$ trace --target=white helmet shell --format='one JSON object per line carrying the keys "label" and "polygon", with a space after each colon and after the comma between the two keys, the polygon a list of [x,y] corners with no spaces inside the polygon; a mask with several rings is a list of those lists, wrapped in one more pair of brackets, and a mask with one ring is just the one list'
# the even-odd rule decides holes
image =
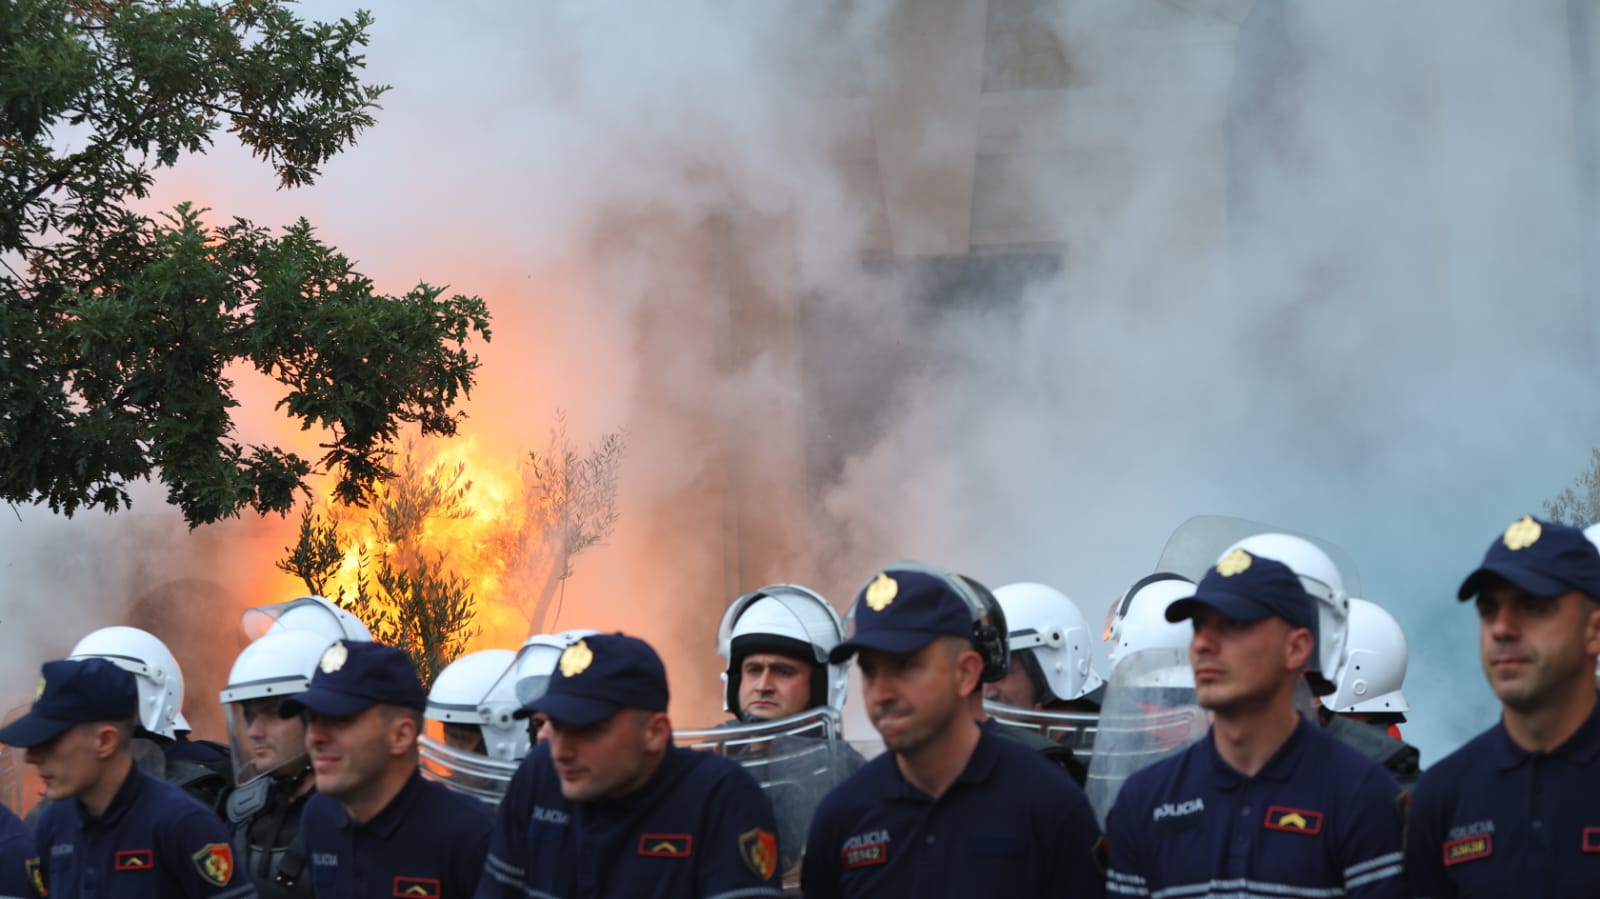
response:
{"label": "white helmet shell", "polygon": [[543,695],[563,651],[581,639],[599,633],[589,629],[577,629],[553,634],[536,634],[529,637],[517,652],[508,666],[503,666],[500,676],[490,687],[479,703],[480,720],[489,728],[510,728],[522,709]]}
{"label": "white helmet shell", "polygon": [[147,731],[169,739],[176,739],[176,731],[189,729],[181,714],[184,693],[182,673],[174,656],[162,641],[147,631],[127,626],[112,626],[93,631],[78,642],[67,656],[72,659],[95,657],[107,659],[134,675],[138,691],[140,724]]}
{"label": "white helmet shell", "polygon": [[270,631],[289,630],[310,630],[327,636],[330,642],[336,640],[373,641],[370,629],[353,614],[321,596],[307,595],[286,602],[261,606],[245,610],[240,623],[248,640],[253,640]]}
{"label": "white helmet shell", "polygon": [[1290,568],[1300,579],[1307,592],[1316,601],[1318,616],[1317,650],[1310,671],[1328,684],[1321,689],[1328,692],[1345,659],[1349,616],[1349,600],[1343,576],[1329,554],[1306,538],[1281,533],[1261,533],[1239,540],[1218,556],[1219,560],[1238,548],[1258,557],[1276,560]]}
{"label": "white helmet shell", "polygon": [[1094,668],[1092,631],[1085,617],[1069,597],[1054,588],[1041,584],[1023,582],[1003,586],[993,591],[1007,622],[1009,647],[1014,659],[1019,652],[1031,653],[1049,695],[1038,697],[1041,703],[1081,699],[1101,686],[1104,677]]}
{"label": "white helmet shell", "polygon": [[242,785],[263,776],[294,769],[304,770],[306,754],[286,751],[272,762],[270,770],[260,768],[251,751],[250,728],[255,710],[245,705],[253,700],[288,697],[305,690],[324,652],[333,641],[317,632],[285,630],[267,633],[243,649],[231,669],[227,685],[219,693],[226,716],[236,783]]}
{"label": "white helmet shell", "polygon": [[717,653],[727,662],[724,672],[724,710],[737,713],[741,662],[744,655],[753,652],[771,652],[804,659],[813,665],[811,688],[811,707],[825,705],[837,711],[843,707],[848,689],[848,664],[829,665],[828,655],[844,638],[844,627],[837,613],[822,595],[810,589],[792,584],[773,584],[740,596],[726,610],[718,628]]}
{"label": "white helmet shell", "polygon": [[[505,721],[489,720],[480,709],[492,701],[489,696],[491,689],[501,685],[503,676],[516,658],[516,652],[508,649],[489,649],[462,655],[437,675],[427,700],[425,717],[441,722],[480,726],[483,735],[485,755],[510,761],[526,756],[529,740],[526,728],[508,717]],[[503,691],[512,686],[507,681]]]}
{"label": "white helmet shell", "polygon": [[1408,666],[1407,643],[1398,622],[1383,607],[1362,598],[1351,598],[1349,602],[1348,643],[1345,663],[1336,680],[1337,689],[1325,704],[1336,712],[1405,713],[1410,709],[1401,689]]}
{"label": "white helmet shell", "polygon": [[[1165,616],[1166,608],[1174,601],[1194,595],[1196,585],[1183,576],[1162,571],[1146,577],[1132,585],[1119,602],[1110,628],[1108,657],[1113,670],[1121,660],[1147,650],[1178,650],[1186,659],[1193,634],[1190,622],[1169,622]],[[1193,686],[1191,671],[1189,685]]]}

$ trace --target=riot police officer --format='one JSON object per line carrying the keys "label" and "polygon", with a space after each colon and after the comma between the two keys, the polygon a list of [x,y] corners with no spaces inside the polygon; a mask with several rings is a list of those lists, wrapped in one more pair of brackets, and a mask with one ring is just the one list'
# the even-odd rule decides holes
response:
{"label": "riot police officer", "polygon": [[236,874],[226,826],[211,811],[177,787],[144,774],[134,762],[130,747],[138,722],[139,696],[133,675],[103,658],[46,662],[31,712],[0,730],[0,742],[26,748],[26,761],[36,767],[52,804],[42,813],[36,829],[37,856],[28,861],[28,871],[40,895],[159,899],[174,897],[240,899],[257,895],[249,879]]}
{"label": "riot police officer", "polygon": [[1319,716],[1323,725],[1341,741],[1383,765],[1405,789],[1414,786],[1421,773],[1419,750],[1400,739],[1398,724],[1404,722],[1409,706],[1401,689],[1407,666],[1407,645],[1398,623],[1385,609],[1363,598],[1350,598],[1346,656],[1335,678],[1335,692],[1323,698]]}
{"label": "riot police officer", "polygon": [[779,848],[771,807],[750,774],[722,756],[673,746],[665,669],[655,651],[644,641],[618,633],[582,637],[564,649],[546,690],[519,713],[546,715],[551,738],[532,750],[517,772],[499,809],[478,899],[521,899],[526,896],[597,897],[778,897]]}
{"label": "riot police officer", "polygon": [[992,591],[1004,612],[1009,631],[1010,666],[1006,678],[983,685],[984,699],[1019,708],[1085,712],[1098,710],[1097,693],[1104,681],[1093,659],[1093,637],[1086,619],[1069,597],[1055,589],[1038,583],[1013,583]]}
{"label": "riot police officer", "polygon": [[1503,711],[1499,722],[1433,766],[1416,785],[1407,840],[1407,861],[1417,894],[1439,899],[1461,896],[1520,896],[1532,899],[1600,895],[1600,816],[1595,813],[1595,797],[1600,794],[1600,707],[1592,679],[1600,649],[1600,553],[1580,530],[1524,515],[1489,546],[1480,565],[1460,584],[1458,599],[1476,601],[1482,666]]}

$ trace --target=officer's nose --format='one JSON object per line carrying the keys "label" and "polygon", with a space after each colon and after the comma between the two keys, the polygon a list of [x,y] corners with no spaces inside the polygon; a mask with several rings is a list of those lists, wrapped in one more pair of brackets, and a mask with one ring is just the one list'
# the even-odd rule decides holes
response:
{"label": "officer's nose", "polygon": [[771,689],[771,673],[769,669],[763,669],[752,678],[752,687],[759,692],[769,692]]}

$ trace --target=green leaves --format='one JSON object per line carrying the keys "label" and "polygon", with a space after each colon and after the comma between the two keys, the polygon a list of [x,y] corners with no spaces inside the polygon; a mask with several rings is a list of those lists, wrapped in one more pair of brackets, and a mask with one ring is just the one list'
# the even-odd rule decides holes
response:
{"label": "green leaves", "polygon": [[275,235],[244,220],[214,227],[187,203],[156,220],[132,211],[127,203],[147,195],[155,170],[206,149],[223,127],[274,168],[285,188],[311,183],[322,165],[370,125],[384,87],[359,81],[370,15],[329,23],[303,23],[282,0],[243,0],[222,6],[187,0],[16,0],[0,7],[0,262],[0,480],[0,500],[41,503],[61,512],[126,506],[128,481],[159,477],[192,526],[236,514],[244,508],[286,513],[312,471],[312,463],[278,447],[241,445],[235,437],[232,366],[246,364],[282,383],[278,409],[329,435],[317,464],[338,476],[337,493],[348,502],[366,502],[376,480],[393,475],[386,463],[401,428],[414,423],[425,434],[452,435],[461,414],[451,410],[472,388],[479,361],[466,344],[490,337],[484,301],[423,284],[403,296],[383,296],[302,219]]}

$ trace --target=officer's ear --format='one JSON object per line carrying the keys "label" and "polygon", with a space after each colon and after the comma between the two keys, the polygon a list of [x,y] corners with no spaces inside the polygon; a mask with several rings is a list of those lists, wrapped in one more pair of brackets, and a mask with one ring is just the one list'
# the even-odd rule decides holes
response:
{"label": "officer's ear", "polygon": [[1588,614],[1585,622],[1584,629],[1586,653],[1591,656],[1600,655],[1600,599],[1593,599],[1583,595],[1580,600]]}
{"label": "officer's ear", "polygon": [[386,735],[388,744],[387,748],[391,755],[401,755],[411,752],[415,747],[423,725],[421,713],[411,708],[388,706],[383,708],[387,719]]}
{"label": "officer's ear", "polygon": [[664,753],[672,738],[672,730],[670,720],[666,713],[638,710],[642,718],[641,724],[645,747],[648,752],[653,754]]}
{"label": "officer's ear", "polygon": [[1310,630],[1302,627],[1291,627],[1286,635],[1287,651],[1286,665],[1292,670],[1297,672],[1305,670],[1308,666],[1315,647],[1315,641]]}

